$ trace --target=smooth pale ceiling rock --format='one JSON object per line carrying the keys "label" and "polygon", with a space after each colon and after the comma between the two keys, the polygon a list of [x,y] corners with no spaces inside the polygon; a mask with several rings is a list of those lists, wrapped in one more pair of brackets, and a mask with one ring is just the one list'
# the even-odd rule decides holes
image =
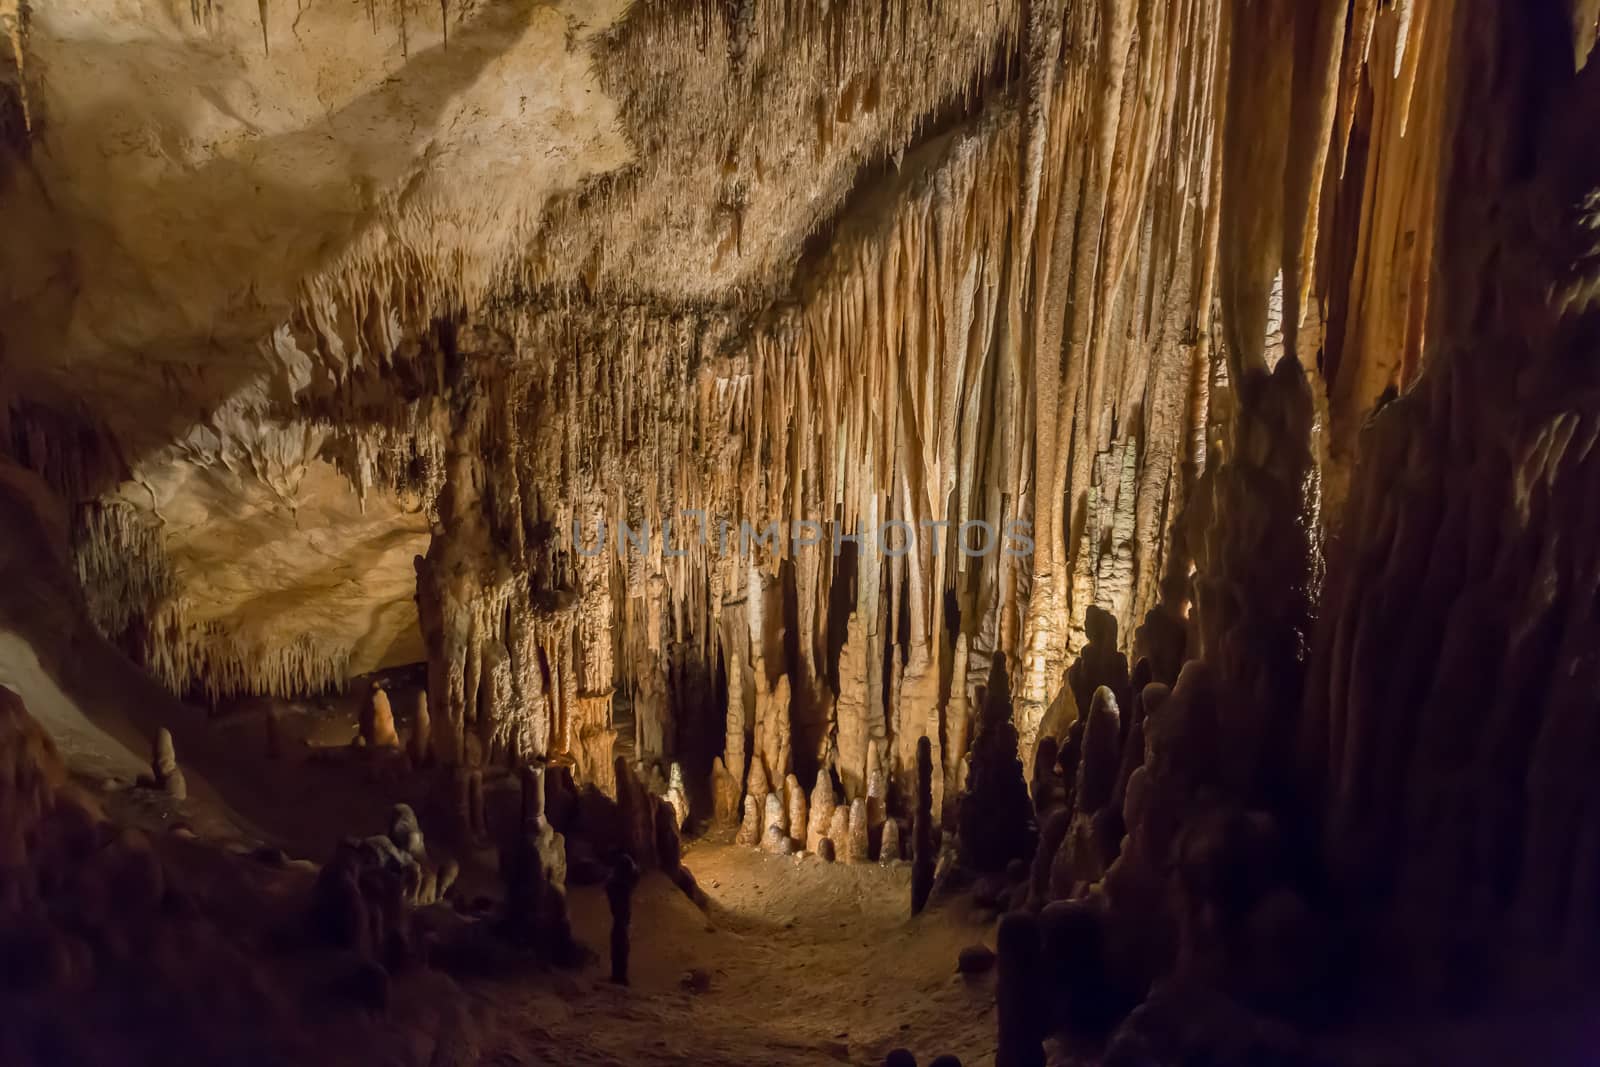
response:
{"label": "smooth pale ceiling rock", "polygon": [[[85,4],[37,4],[29,24],[27,73],[34,130],[29,175],[0,192],[0,213],[21,239],[6,242],[3,316],[12,360],[52,372],[81,398],[98,383],[80,376],[110,362],[255,361],[255,345],[284,319],[314,276],[404,270],[424,274],[440,297],[480,288],[497,262],[529,233],[550,193],[631,158],[612,103],[595,83],[585,42],[620,15],[625,3],[487,4],[454,8],[446,46],[438,7],[415,6],[402,28],[360,3],[266,4],[268,56],[254,5],[208,5],[192,18],[189,4],[94,0]],[[116,381],[161,382],[153,371]]]}

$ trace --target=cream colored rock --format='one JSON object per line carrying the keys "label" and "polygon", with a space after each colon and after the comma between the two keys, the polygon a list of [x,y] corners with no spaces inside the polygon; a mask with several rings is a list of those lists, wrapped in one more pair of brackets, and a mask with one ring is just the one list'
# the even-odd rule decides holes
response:
{"label": "cream colored rock", "polygon": [[900,825],[898,819],[891,818],[884,824],[879,852],[879,862],[885,865],[890,865],[900,862],[904,858],[901,843]]}
{"label": "cream colored rock", "polygon": [[786,808],[777,793],[767,795],[765,806],[761,844],[764,851],[786,853],[792,850]]}
{"label": "cream colored rock", "polygon": [[689,799],[686,792],[681,762],[674,761],[670,767],[668,787],[664,798],[672,810],[674,818],[674,825],[677,830],[682,830],[689,818]]}
{"label": "cream colored rock", "polygon": [[835,808],[827,837],[832,843],[835,849],[837,858],[842,861],[848,861],[850,832],[850,805],[840,805]]}
{"label": "cream colored rock", "polygon": [[853,865],[870,861],[870,849],[869,826],[866,799],[858,798],[849,806],[848,825],[844,861]]}
{"label": "cream colored rock", "polygon": [[816,783],[810,798],[809,814],[806,826],[805,849],[810,852],[817,852],[822,839],[830,836],[835,812],[835,798],[830,774],[825,767],[819,770]]}
{"label": "cream colored rock", "polygon": [[733,827],[739,820],[741,792],[739,783],[728,771],[723,762],[723,758],[719,756],[714,760],[712,774],[713,815],[716,825],[723,827]]}
{"label": "cream colored rock", "polygon": [[374,683],[362,708],[359,725],[359,735],[362,742],[367,748],[399,748],[399,740],[387,694],[378,683]]}
{"label": "cream colored rock", "polygon": [[809,820],[807,797],[796,776],[791,773],[785,778],[786,810],[786,828],[799,848],[803,848],[809,828]]}
{"label": "cream colored rock", "polygon": [[744,799],[742,820],[735,840],[736,844],[754,848],[761,843],[763,837],[762,814],[753,797],[747,795]]}
{"label": "cream colored rock", "polygon": [[184,773],[178,764],[171,732],[163,726],[157,731],[152,748],[152,771],[155,784],[177,800],[184,800],[187,796],[187,785]]}

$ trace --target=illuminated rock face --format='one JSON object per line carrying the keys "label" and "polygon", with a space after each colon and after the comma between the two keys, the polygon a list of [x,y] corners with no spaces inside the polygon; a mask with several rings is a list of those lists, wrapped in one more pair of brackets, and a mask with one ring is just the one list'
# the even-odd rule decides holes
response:
{"label": "illuminated rock face", "polygon": [[[831,844],[851,863],[878,853],[890,818],[955,828],[968,863],[999,872],[1032,858],[1031,895],[1107,898],[1112,918],[1155,907],[1139,959],[1206,960],[1205,886],[1169,886],[1192,817],[1200,856],[1233,855],[1243,815],[1300,813],[1331,884],[1428,949],[1454,924],[1544,959],[1561,939],[1599,936],[1568,898],[1592,880],[1593,793],[1574,756],[1590,743],[1588,634],[1596,285],[1593,3],[1570,4],[1536,33],[1485,0],[1440,5],[1222,0],[888,4],[633,5],[607,0],[442,9],[437,19],[321,5],[290,18],[265,2],[257,24],[100,1],[22,8],[1,0],[0,225],[19,238],[0,247],[0,472],[43,484],[77,583],[56,617],[8,609],[5,622],[42,645],[86,619],[174,692],[219,704],[242,693],[300,698],[380,667],[425,661],[428,680],[411,762],[442,765],[470,790],[486,771],[547,757],[629,804],[647,839],[653,810],[634,769],[682,763],[673,813],[694,802],[749,844]],[[1054,748],[1063,776],[1029,787],[1022,768]],[[1475,894],[1462,869],[1498,871],[1495,891]]]}

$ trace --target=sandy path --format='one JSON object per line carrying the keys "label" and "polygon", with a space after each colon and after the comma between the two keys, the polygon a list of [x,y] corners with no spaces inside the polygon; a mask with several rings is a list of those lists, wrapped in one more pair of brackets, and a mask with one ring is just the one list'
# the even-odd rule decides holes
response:
{"label": "sandy path", "polygon": [[[909,918],[909,867],[827,865],[814,858],[773,857],[723,844],[691,848],[685,859],[714,903],[709,914],[700,912],[663,879],[652,875],[641,886],[635,908],[633,986],[625,991],[606,983],[603,964],[554,983],[481,983],[472,990],[497,1022],[484,1062],[505,1064],[640,1065],[696,1064],[735,1067],[761,1065],[878,1064],[889,1049],[905,1045],[925,1064],[939,1053],[955,1052],[968,1067],[993,1062],[992,976],[968,982],[953,972],[960,947],[992,938],[990,925],[969,916],[960,902]],[[610,921],[602,893],[575,888],[570,901],[579,939],[603,952]],[[682,978],[692,968],[708,973],[711,985],[701,994],[684,989]]]}

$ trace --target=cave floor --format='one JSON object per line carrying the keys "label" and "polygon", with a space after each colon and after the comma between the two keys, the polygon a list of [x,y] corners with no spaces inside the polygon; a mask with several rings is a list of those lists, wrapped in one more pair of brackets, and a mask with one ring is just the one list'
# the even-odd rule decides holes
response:
{"label": "cave floor", "polygon": [[[401,1061],[444,1063],[589,1065],[878,1065],[888,1050],[904,1046],[925,1063],[951,1052],[970,1065],[992,1062],[994,1051],[993,975],[965,979],[954,971],[960,949],[979,942],[993,945],[992,919],[961,898],[935,904],[915,920],[909,916],[910,866],[828,864],[813,856],[772,856],[720,840],[686,841],[684,860],[710,901],[704,912],[659,873],[646,874],[634,898],[632,985],[623,989],[606,980],[610,915],[600,887],[570,886],[569,905],[575,933],[596,959],[576,972],[538,971],[513,977],[402,978],[390,1014]],[[298,914],[314,876],[305,864],[269,871],[247,859],[248,849],[281,846],[290,857],[322,858],[340,836],[376,826],[397,792],[395,780],[342,762],[324,763],[311,754],[343,748],[354,715],[302,719],[326,737],[291,728],[309,748],[282,762],[262,759],[259,721],[210,723],[184,731],[191,796],[182,804],[133,786],[145,724],[92,721],[67,699],[41,701],[29,658],[0,645],[0,680],[34,694],[38,713],[74,773],[117,818],[153,832],[167,856],[176,848],[198,869],[233,879],[241,912]],[[351,1062],[350,1033],[326,1032],[328,1062]],[[498,890],[480,862],[462,876],[468,893]],[[181,823],[199,832],[190,844],[163,832]],[[422,1016],[460,1019],[448,1035]]]}
{"label": "cave floor", "polygon": [[[661,876],[646,877],[636,896],[631,988],[612,986],[601,963],[550,984],[478,983],[468,989],[482,999],[495,1026],[483,1036],[487,1063],[760,1065],[879,1064],[887,1050],[904,1045],[924,1062],[949,1051],[969,1064],[993,1062],[994,1038],[992,975],[968,980],[955,973],[955,959],[963,946],[992,939],[991,925],[956,900],[912,920],[909,915],[909,867],[827,865],[818,859],[769,856],[725,843],[691,846],[684,858],[712,902],[704,914]],[[578,939],[603,954],[609,931],[609,914],[599,889],[575,887],[569,896]],[[698,993],[690,988],[695,972],[704,977]]]}

